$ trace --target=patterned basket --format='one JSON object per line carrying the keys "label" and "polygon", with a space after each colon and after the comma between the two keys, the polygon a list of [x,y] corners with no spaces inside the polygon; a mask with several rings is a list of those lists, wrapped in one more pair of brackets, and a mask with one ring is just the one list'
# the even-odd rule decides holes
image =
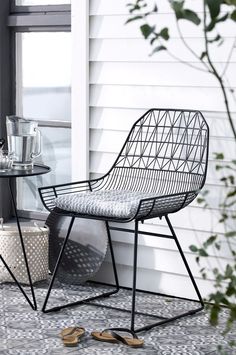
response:
{"label": "patterned basket", "polygon": [[[25,247],[32,283],[47,279],[48,275],[48,242],[49,228],[45,227],[31,226],[26,227],[22,226],[22,233]],[[11,226],[4,226],[0,231],[0,253],[18,281],[25,284],[29,284],[26,267],[25,264],[19,235],[17,227]],[[0,263],[0,282],[13,282],[13,279],[1,261]]]}

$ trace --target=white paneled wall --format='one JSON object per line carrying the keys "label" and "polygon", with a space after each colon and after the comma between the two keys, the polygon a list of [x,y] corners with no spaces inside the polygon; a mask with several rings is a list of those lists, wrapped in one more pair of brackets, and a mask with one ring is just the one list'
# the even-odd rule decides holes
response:
{"label": "white paneled wall", "polygon": [[[189,249],[190,244],[201,244],[213,230],[223,234],[223,227],[218,222],[218,201],[224,189],[215,172],[212,156],[213,152],[223,151],[228,162],[235,154],[235,147],[226,117],[222,95],[216,80],[208,74],[191,68],[168,56],[164,51],[153,56],[149,55],[151,50],[147,42],[141,37],[137,21],[128,25],[124,24],[128,17],[127,0],[90,0],[89,32],[90,84],[89,96],[90,114],[90,177],[98,177],[109,169],[121,147],[131,125],[150,107],[165,108],[189,108],[202,110],[210,126],[211,136],[209,171],[206,185],[207,189],[214,192],[210,196],[213,208],[203,210],[195,201],[189,207],[170,217],[175,227],[181,244],[203,295],[207,295],[212,287],[212,275],[206,280],[202,280],[194,256]],[[145,289],[165,292],[194,298],[193,290],[186,276],[186,272],[176,251],[173,241],[151,237],[140,236],[138,286]],[[131,280],[132,250],[132,236],[113,231],[113,237],[121,284],[129,285]],[[171,45],[172,51],[190,63],[196,65],[196,60],[182,44],[174,25],[174,19],[169,9],[167,1],[162,1],[161,13],[152,21],[157,19],[161,25],[169,24],[174,38]],[[214,62],[220,68],[224,68],[233,41],[231,28],[222,25],[222,32],[226,38],[223,46],[214,50]],[[196,50],[201,51],[204,45],[201,31],[190,23],[183,21],[183,30],[189,42]],[[227,73],[232,87],[236,87],[236,51],[234,51]],[[163,221],[153,220],[145,223],[145,228],[167,234],[168,230]],[[108,256],[106,262],[97,276],[100,280],[112,281],[112,274]],[[219,260],[223,266],[227,263],[229,256],[227,245],[220,251]],[[211,256],[206,262],[211,267],[218,265],[213,250]],[[229,100],[233,111],[236,112],[234,99],[230,95]],[[196,1],[190,0],[191,7],[198,6]]]}

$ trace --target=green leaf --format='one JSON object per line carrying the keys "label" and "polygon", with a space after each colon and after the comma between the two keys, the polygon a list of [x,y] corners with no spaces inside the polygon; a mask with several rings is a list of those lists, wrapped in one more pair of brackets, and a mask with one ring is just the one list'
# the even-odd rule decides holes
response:
{"label": "green leaf", "polygon": [[228,18],[229,14],[230,13],[226,13],[226,14],[216,20],[217,23],[222,22],[223,22]]}
{"label": "green leaf", "polygon": [[153,54],[162,50],[166,50],[167,48],[165,46],[161,45],[156,47],[155,47],[151,54],[149,55],[153,55]]}
{"label": "green leaf", "polygon": [[215,303],[213,307],[217,307],[217,308],[219,307],[220,309],[220,304],[225,297],[224,293],[223,293],[219,291],[216,292],[211,294],[210,295],[210,300],[214,301],[216,304]]}
{"label": "green leaf", "polygon": [[210,40],[208,40],[208,43],[212,43],[220,40],[221,39],[223,38],[218,34],[216,37]]}
{"label": "green leaf", "polygon": [[235,287],[229,286],[227,289],[226,294],[229,298],[230,297],[234,295],[235,295],[236,289],[235,291]]}
{"label": "green leaf", "polygon": [[217,45],[218,45],[219,48],[224,42],[224,39],[222,37],[221,39],[218,43]]}
{"label": "green leaf", "polygon": [[141,26],[140,29],[145,39],[147,39],[150,35],[152,33],[155,31],[155,26],[151,26],[147,24],[145,24]]}
{"label": "green leaf", "polygon": [[194,23],[195,25],[199,25],[201,22],[200,18],[198,17],[197,13],[194,12],[190,10],[186,9],[181,12],[176,13],[176,16],[177,20],[184,19]]}
{"label": "green leaf", "polygon": [[229,175],[231,176],[228,176],[228,179],[233,186],[235,182],[235,177],[233,175]]}
{"label": "green leaf", "polygon": [[230,18],[234,21],[236,21],[236,9],[231,13]]}
{"label": "green leaf", "polygon": [[232,348],[235,347],[236,343],[234,340],[233,340],[229,341],[230,348],[231,346]]}
{"label": "green leaf", "polygon": [[236,231],[229,231],[231,232],[227,232],[226,231],[225,236],[230,238],[231,237],[235,237],[236,235]]}
{"label": "green leaf", "polygon": [[225,305],[229,305],[229,302],[226,297],[222,297],[221,302],[221,303]]}
{"label": "green leaf", "polygon": [[168,28],[166,27],[162,29],[159,34],[160,36],[161,37],[166,40],[170,39],[169,38],[169,35]]}
{"label": "green leaf", "polygon": [[232,267],[228,264],[227,264],[225,272],[225,276],[226,278],[230,278],[232,276],[233,272],[233,271]]}
{"label": "green leaf", "polygon": [[224,2],[223,0],[224,4],[231,5],[229,6],[234,5],[236,6],[236,0],[224,0]]}
{"label": "green leaf", "polygon": [[184,1],[175,1],[171,0],[170,2],[173,9],[175,13],[177,20],[184,19],[192,22],[197,25],[198,25],[202,22],[201,21],[196,12],[192,11],[193,10],[185,9],[183,8],[184,4]]}
{"label": "green leaf", "polygon": [[225,202],[224,207],[231,207],[236,204],[236,200],[233,200],[233,201],[229,203],[226,203]]}
{"label": "green leaf", "polygon": [[224,154],[222,153],[214,153],[215,159],[218,160],[223,160],[224,158]]}
{"label": "green leaf", "polygon": [[[166,40],[170,39],[169,38],[169,34],[168,29],[169,28],[165,27],[158,33],[155,33],[154,31],[153,35],[154,37],[150,40],[150,44],[153,45],[154,42],[160,38],[158,37],[161,37]],[[166,49],[166,47],[164,46],[160,46],[158,50],[155,51],[157,51]]]}
{"label": "green leaf", "polygon": [[183,19],[193,22],[195,25],[199,25],[201,22],[201,21],[199,17],[196,12],[195,12],[191,10],[185,9],[187,10],[184,10],[182,18]]}
{"label": "green leaf", "polygon": [[154,42],[158,39],[158,36],[156,36],[154,37],[150,40],[151,47],[152,46]]}
{"label": "green leaf", "polygon": [[224,166],[219,165],[216,165],[215,168],[217,171],[224,168],[222,167]]}
{"label": "green leaf", "polygon": [[234,321],[236,320],[236,307],[234,306],[233,306],[230,311],[230,316],[233,322]]}
{"label": "green leaf", "polygon": [[220,12],[221,0],[206,0],[206,3],[209,9],[210,14],[211,18],[212,19],[216,18],[219,14]]}
{"label": "green leaf", "polygon": [[211,21],[206,27],[206,31],[208,32],[212,31],[217,23],[225,21],[229,16],[229,13],[226,13],[226,14],[219,18],[215,18],[211,20]]}
{"label": "green leaf", "polygon": [[203,244],[204,248],[206,248],[214,243],[217,238],[217,235],[213,235],[209,237]]}
{"label": "green leaf", "polygon": [[197,252],[198,250],[198,248],[194,245],[190,245],[189,248],[192,252]]}
{"label": "green leaf", "polygon": [[205,199],[200,197],[198,198],[197,199],[197,203],[201,204],[206,201],[205,200]]}
{"label": "green leaf", "polygon": [[232,197],[236,195],[236,187],[234,190],[229,192],[226,196],[228,197]]}
{"label": "green leaf", "polygon": [[203,257],[207,257],[210,255],[202,248],[201,247],[198,251],[200,256]]}
{"label": "green leaf", "polygon": [[156,33],[155,37],[153,37],[150,41],[150,45],[154,45],[152,44],[157,40],[158,40],[159,35],[157,34]]}
{"label": "green leaf", "polygon": [[216,326],[218,323],[218,318],[220,310],[220,307],[216,305],[215,305],[211,308],[210,317],[210,324],[214,326]]}
{"label": "green leaf", "polygon": [[216,22],[217,21],[213,20],[206,26],[206,31],[209,32],[213,30],[216,24]]}
{"label": "green leaf", "polygon": [[158,12],[158,8],[156,4],[155,3],[152,11],[154,12]]}
{"label": "green leaf", "polygon": [[221,218],[219,219],[219,223],[223,223],[225,220],[229,218],[228,214],[224,213],[221,213]]}
{"label": "green leaf", "polygon": [[227,178],[226,177],[222,177],[220,180],[220,181],[225,182],[227,182]]}
{"label": "green leaf", "polygon": [[185,2],[184,0],[180,1],[178,1],[170,0],[171,5],[173,9],[176,12],[174,13],[182,12],[183,10],[184,2]]}
{"label": "green leaf", "polygon": [[217,250],[221,250],[219,249],[221,248],[219,243],[215,243],[214,245]]}
{"label": "green leaf", "polygon": [[135,16],[133,17],[128,19],[125,23],[126,24],[131,23],[129,22],[135,21],[139,19],[142,19],[144,17],[140,15]]}
{"label": "green leaf", "polygon": [[142,9],[143,8],[147,7],[147,3],[143,0],[136,0],[136,2],[134,3],[128,3],[126,6],[130,8],[129,11],[131,14],[135,11],[138,11]]}

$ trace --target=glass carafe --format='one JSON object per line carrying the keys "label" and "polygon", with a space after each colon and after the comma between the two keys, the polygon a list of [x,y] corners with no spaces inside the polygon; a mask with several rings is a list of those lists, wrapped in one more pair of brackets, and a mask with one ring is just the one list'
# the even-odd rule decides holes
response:
{"label": "glass carafe", "polygon": [[41,134],[38,128],[38,121],[31,120],[16,116],[7,116],[6,121],[7,133],[8,145],[8,149],[13,158],[13,169],[33,169],[33,160],[41,154]]}

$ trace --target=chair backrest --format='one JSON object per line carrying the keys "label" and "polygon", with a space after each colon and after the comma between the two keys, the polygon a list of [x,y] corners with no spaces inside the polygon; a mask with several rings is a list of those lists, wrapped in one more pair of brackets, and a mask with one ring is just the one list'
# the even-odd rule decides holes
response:
{"label": "chair backrest", "polygon": [[207,169],[209,137],[209,128],[201,112],[191,110],[151,109],[144,114],[133,126],[127,138],[119,155],[104,181],[103,188],[125,190],[153,192],[158,192],[160,195],[201,189],[205,181]]}

